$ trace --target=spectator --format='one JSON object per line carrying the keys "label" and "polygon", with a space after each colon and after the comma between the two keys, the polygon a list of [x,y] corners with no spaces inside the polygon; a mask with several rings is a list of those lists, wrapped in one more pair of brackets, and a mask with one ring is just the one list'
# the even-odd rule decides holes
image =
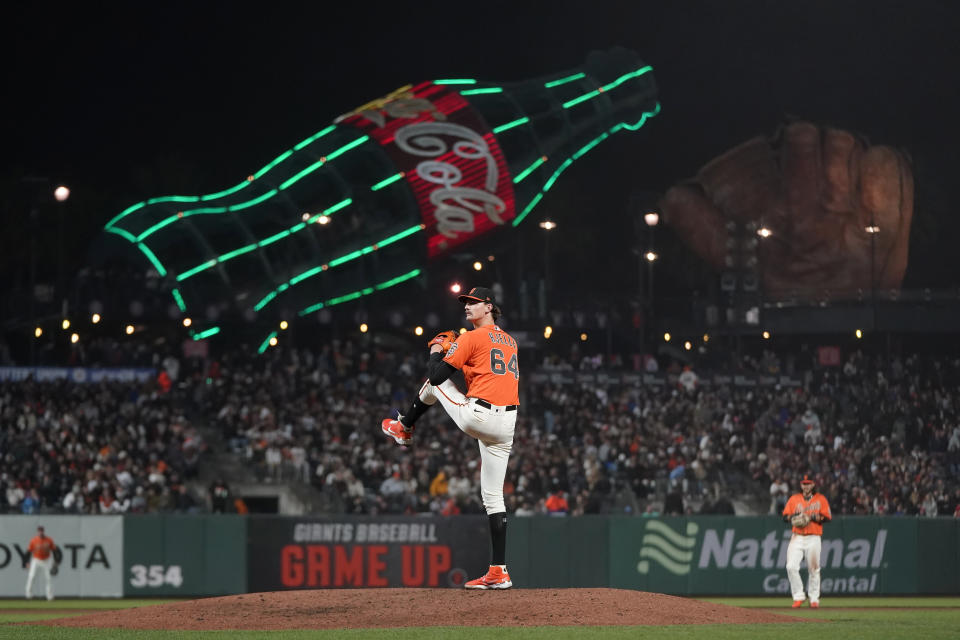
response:
{"label": "spectator", "polygon": [[[779,499],[775,487],[811,467],[824,476],[823,488],[840,514],[954,514],[960,467],[960,431],[955,418],[960,402],[960,362],[946,357],[889,358],[856,352],[848,355],[842,370],[811,366],[802,349],[784,359],[770,350],[733,361],[739,373],[788,371],[798,386],[777,386],[769,382],[747,385],[716,379],[698,364],[697,385],[678,382],[687,372],[665,358],[656,375],[629,379],[610,374],[623,358],[598,356],[579,346],[568,355],[548,354],[543,361],[559,377],[528,378],[504,495],[519,509],[546,513],[546,499],[559,492],[568,494],[567,513],[639,513],[671,496],[670,513],[715,509],[715,496],[735,492],[764,512]],[[364,426],[392,405],[408,403],[400,370],[415,374],[415,359],[370,342],[339,340],[317,350],[276,348],[259,357],[240,349],[218,356],[215,383],[182,368],[167,394],[153,383],[0,383],[0,455],[6,476],[0,478],[0,497],[6,510],[68,510],[85,513],[122,508],[121,490],[129,497],[129,513],[180,508],[180,485],[195,474],[206,450],[196,426],[183,418],[183,399],[189,396],[208,428],[219,429],[241,463],[259,475],[315,484],[332,512],[442,512],[449,496],[464,514],[476,508],[476,468],[465,465],[471,455],[444,419],[425,415],[423,445],[408,451],[383,446]],[[400,472],[394,498],[387,501],[380,488],[393,472]],[[577,384],[571,373],[594,376],[592,384]],[[214,510],[233,511],[230,493]],[[111,349],[93,348],[100,358]]]}
{"label": "spectator", "polygon": [[663,511],[664,515],[684,515],[684,508],[683,497],[680,491],[674,490],[666,495]]}
{"label": "spectator", "polygon": [[146,510],[146,499],[144,493],[144,488],[141,486],[137,486],[134,495],[131,499],[131,504],[130,513],[144,513]]}
{"label": "spectator", "polygon": [[822,438],[821,423],[819,417],[810,406],[808,407],[801,418],[801,423],[804,429],[804,443],[810,446],[814,446],[819,444]]}
{"label": "spectator", "polygon": [[430,484],[429,492],[432,497],[443,496],[448,495],[449,483],[447,476],[446,471],[440,468]]}
{"label": "spectator", "polygon": [[22,501],[20,506],[23,514],[32,514],[36,512],[40,504],[36,489],[30,489]]}
{"label": "spectator", "polygon": [[683,367],[683,371],[678,378],[678,384],[688,393],[693,393],[696,389],[699,382],[699,378],[690,365]]}
{"label": "spectator", "polygon": [[184,513],[194,513],[198,510],[196,502],[187,489],[186,484],[179,484],[177,487],[174,502],[174,508],[177,512]]}
{"label": "spectator", "polygon": [[214,513],[227,513],[231,502],[230,490],[228,486],[223,480],[218,478],[211,485],[209,491],[209,495],[211,503],[211,511]]}
{"label": "spectator", "polygon": [[778,515],[782,513],[790,494],[790,486],[781,476],[778,479],[771,483],[769,491],[771,500],[769,514]]}
{"label": "spectator", "polygon": [[569,511],[569,506],[566,494],[565,492],[558,490],[550,494],[546,501],[545,505],[547,513],[552,516],[565,516]]}

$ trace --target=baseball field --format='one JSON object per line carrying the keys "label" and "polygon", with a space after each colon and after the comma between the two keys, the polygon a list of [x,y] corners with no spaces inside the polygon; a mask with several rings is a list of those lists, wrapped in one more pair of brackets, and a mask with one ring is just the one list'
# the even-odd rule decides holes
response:
{"label": "baseball field", "polygon": [[960,632],[960,597],[915,597],[829,598],[819,610],[791,609],[784,598],[707,598],[698,600],[614,589],[517,589],[507,592],[470,592],[440,589],[386,589],[282,592],[190,600],[0,600],[0,638],[89,640],[106,638],[167,639],[221,638],[319,639],[475,639],[479,627],[497,627],[498,638],[549,639],[622,639],[643,637],[736,640],[812,633],[821,638],[913,639],[956,638]]}

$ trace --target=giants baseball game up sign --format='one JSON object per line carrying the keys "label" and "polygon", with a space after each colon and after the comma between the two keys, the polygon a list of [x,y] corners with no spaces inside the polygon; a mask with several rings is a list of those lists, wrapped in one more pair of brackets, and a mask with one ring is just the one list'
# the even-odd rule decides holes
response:
{"label": "giants baseball game up sign", "polygon": [[428,257],[434,257],[513,219],[516,215],[512,180],[506,162],[495,137],[483,119],[459,93],[451,87],[426,82],[399,89],[385,97],[362,106],[335,121],[356,127],[378,142],[400,169],[416,198],[427,233]]}
{"label": "giants baseball game up sign", "polygon": [[266,591],[288,589],[378,587],[462,587],[469,574],[485,571],[489,559],[488,522],[486,517],[463,516],[455,518],[410,517],[368,517],[337,520],[328,518],[283,518],[251,517],[248,526],[248,591]]}

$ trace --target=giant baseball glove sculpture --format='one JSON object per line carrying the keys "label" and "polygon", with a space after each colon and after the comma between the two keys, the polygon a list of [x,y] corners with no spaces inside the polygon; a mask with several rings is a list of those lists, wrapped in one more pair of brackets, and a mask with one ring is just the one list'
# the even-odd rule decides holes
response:
{"label": "giant baseball glove sculpture", "polygon": [[772,138],[754,137],[707,163],[692,180],[672,187],[660,202],[665,218],[687,245],[716,269],[725,268],[728,251],[728,222],[753,223],[772,232],[757,246],[758,270],[764,290],[769,294],[852,296],[872,287],[871,264],[876,288],[899,289],[907,266],[909,234],[913,211],[913,175],[906,155],[888,146],[872,146],[846,131],[822,127],[804,121],[787,125]]}

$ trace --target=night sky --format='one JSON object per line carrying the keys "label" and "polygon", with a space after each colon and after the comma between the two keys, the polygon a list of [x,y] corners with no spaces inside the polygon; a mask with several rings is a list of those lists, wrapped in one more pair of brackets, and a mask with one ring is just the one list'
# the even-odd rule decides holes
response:
{"label": "night sky", "polygon": [[[815,2],[736,1],[682,2],[614,2],[346,3],[177,3],[15,3],[0,28],[13,56],[6,69],[2,199],[4,226],[0,262],[7,288],[24,282],[26,176],[48,177],[71,185],[74,196],[68,204],[64,260],[71,269],[88,261],[88,248],[104,222],[128,205],[152,196],[207,193],[227,187],[350,109],[409,82],[446,77],[471,77],[508,83],[581,65],[589,51],[618,45],[632,49],[653,66],[664,111],[640,132],[615,136],[566,173],[535,213],[559,220],[558,252],[603,251],[623,256],[623,271],[604,265],[601,275],[614,284],[636,276],[629,248],[633,232],[628,203],[637,190],[660,192],[693,173],[708,160],[753,135],[770,134],[788,117],[859,131],[871,141],[905,148],[914,160],[919,201],[907,285],[956,284],[960,266],[955,249],[960,97],[956,82],[960,71],[960,2],[835,0]],[[587,285],[597,274],[561,259],[557,276],[575,286]],[[42,239],[41,254],[51,257],[56,245]],[[673,260],[684,258],[678,244]]]}

